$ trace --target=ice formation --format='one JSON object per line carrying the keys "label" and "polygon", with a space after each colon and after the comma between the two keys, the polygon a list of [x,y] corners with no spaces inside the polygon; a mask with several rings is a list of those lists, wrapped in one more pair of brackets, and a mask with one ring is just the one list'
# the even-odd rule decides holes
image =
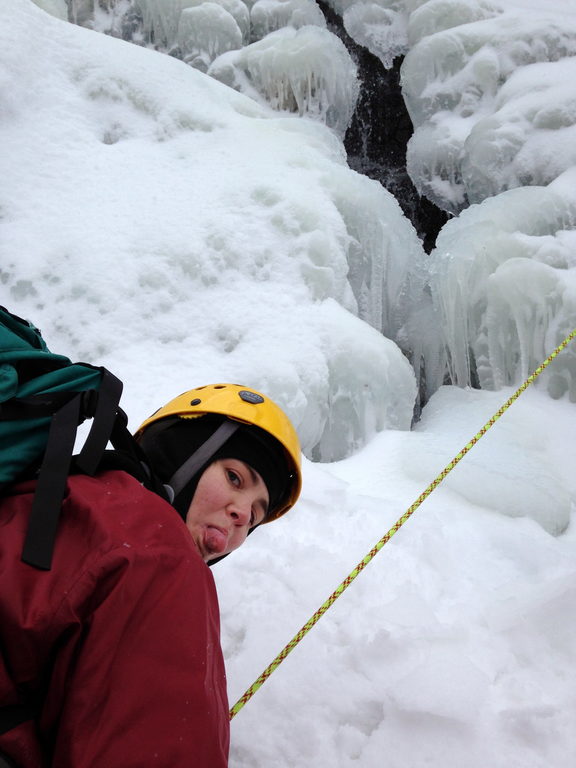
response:
{"label": "ice formation", "polygon": [[[324,14],[315,0],[152,0],[123,0],[106,7],[89,4],[80,8],[79,0],[75,0],[73,18],[77,23],[166,52],[205,72],[261,102],[268,102],[275,110],[287,110],[323,121],[343,136],[355,107],[358,91],[355,65],[340,40],[327,30]],[[343,16],[344,26],[350,35],[381,58],[386,66],[391,66],[393,58],[406,50],[406,14],[400,0],[375,0],[371,2],[331,3]],[[211,66],[215,59],[229,51],[242,51],[238,56],[227,56]],[[37,0],[43,3],[56,0]]]}
{"label": "ice formation", "polygon": [[51,15],[62,20],[68,20],[68,9],[66,0],[34,0],[36,5],[44,10]]}
{"label": "ice formation", "polygon": [[405,53],[408,47],[407,24],[408,16],[404,10],[402,0],[360,0],[359,2],[345,3],[340,3],[344,26],[349,35],[360,45],[364,46],[380,59],[386,68],[391,68],[394,58]]}
{"label": "ice formation", "polygon": [[504,190],[534,184],[545,185],[576,164],[576,57],[559,61],[533,64],[517,69],[500,90],[494,105],[495,111],[491,116],[479,120],[472,129],[466,141],[462,167],[462,176],[469,202],[479,202],[486,197],[495,195]]}
{"label": "ice formation", "polygon": [[149,42],[153,42],[157,46],[169,49],[175,44],[179,21],[183,9],[193,4],[193,0],[168,0],[164,1],[154,0],[137,0],[137,7],[142,16],[145,39]]}
{"label": "ice formation", "polygon": [[[50,20],[23,0],[0,1],[0,82],[4,82],[0,128],[0,300],[40,323],[50,345],[75,357],[109,365],[126,383],[123,401],[134,427],[162,400],[197,383],[228,377],[271,391],[298,422],[310,455],[340,455],[368,437],[382,415],[385,428],[407,418],[413,377],[396,347],[350,313],[363,311],[373,324],[415,331],[425,351],[432,331],[430,293],[424,292],[407,320],[400,304],[393,311],[378,303],[378,282],[403,283],[402,251],[421,264],[408,268],[408,292],[421,290],[421,279],[438,257],[438,276],[447,275],[446,296],[434,293],[437,309],[453,298],[462,327],[473,344],[483,307],[492,306],[509,338],[508,354],[521,358],[509,331],[511,318],[540,344],[544,314],[551,320],[547,344],[557,338],[573,304],[575,177],[565,172],[546,188],[513,189],[470,209],[446,228],[437,253],[427,262],[385,194],[346,169],[342,147],[333,132],[310,120],[283,119],[178,62]],[[231,764],[236,768],[377,768],[385,761],[392,768],[574,768],[576,533],[574,519],[561,536],[573,505],[576,407],[531,386],[439,487],[233,722]],[[262,526],[237,553],[216,567],[230,699],[233,703],[334,588],[512,392],[443,387],[430,399],[415,430],[383,429],[355,455],[335,464],[304,463],[305,486],[298,506],[274,525]],[[568,350],[553,364],[562,388],[574,359]],[[427,356],[428,368],[441,353],[439,344]],[[466,355],[461,342],[454,356]]]}
{"label": "ice formation", "polygon": [[[180,0],[134,0],[135,6],[142,15],[144,36],[147,42],[153,42],[156,47],[170,51],[178,43],[190,38],[190,43],[185,47],[194,50],[199,49],[203,52],[209,49],[221,52],[229,49],[232,39],[240,45],[248,40],[249,32],[249,14],[245,3],[240,0]],[[240,34],[239,41],[236,32],[231,32],[233,20]],[[204,33],[210,38],[203,47],[201,38]],[[199,27],[194,29],[194,20]]]}
{"label": "ice formation", "polygon": [[[419,191],[448,212],[457,213],[468,204],[513,187],[545,184],[572,165],[576,111],[570,87],[576,52],[576,10],[570,2],[563,2],[562,9],[546,0],[516,0],[512,2],[481,0],[428,0],[411,12],[408,29],[411,48],[402,65],[403,94],[416,130],[408,146],[408,170]],[[550,148],[560,142],[561,149],[550,163]],[[545,144],[548,151],[539,157],[540,150]]]}
{"label": "ice formation", "polygon": [[[403,279],[403,256],[419,246],[415,234],[394,200],[375,183],[346,168],[342,143],[321,123],[282,117],[178,61],[51,18],[23,0],[11,0],[15,41],[0,51],[0,77],[10,77],[14,93],[30,92],[26,101],[7,95],[0,141],[14,150],[3,156],[2,178],[13,194],[3,201],[1,300],[41,325],[50,343],[75,358],[107,365],[122,377],[125,366],[146,365],[141,381],[134,382],[140,420],[166,399],[194,384],[218,380],[242,381],[268,392],[286,407],[298,427],[306,454],[320,460],[341,459],[383,428],[409,429],[417,386],[411,366],[395,344],[357,317],[359,296],[388,290],[379,270],[386,270],[400,286]],[[66,141],[62,141],[59,115],[66,113]],[[162,381],[162,391],[148,389],[146,380]],[[83,310],[72,324],[70,312],[75,303]],[[371,318],[376,325],[388,309]],[[42,323],[49,306],[50,322]]]}
{"label": "ice formation", "polygon": [[[440,385],[447,369],[453,382],[461,386],[476,384],[488,389],[521,384],[576,326],[576,195],[576,170],[566,172],[548,187],[527,187],[511,190],[472,206],[446,225],[439,236],[436,249],[429,258],[431,296],[443,337],[443,347],[436,360],[428,363],[427,380],[432,389]],[[576,403],[576,350],[572,344],[539,378],[536,385],[544,387],[553,398],[566,397]]]}
{"label": "ice formation", "polygon": [[325,183],[345,223],[350,240],[347,248],[348,279],[358,306],[357,312],[360,317],[389,338],[395,340],[407,349],[412,349],[415,341],[406,336],[404,329],[410,321],[425,288],[426,275],[422,268],[425,258],[423,248],[412,225],[403,214],[397,200],[377,182],[358,174],[350,175],[347,171],[331,174]]}
{"label": "ice formation", "polygon": [[[576,11],[569,0],[554,4],[543,0],[328,0],[328,4],[339,14],[349,35],[391,67],[394,58],[408,51],[402,70],[404,96],[415,128],[408,150],[408,170],[420,193],[453,214],[470,204],[513,187],[546,184],[573,164],[576,109],[570,87],[576,50]],[[209,73],[261,102],[268,101],[273,107],[324,120],[342,135],[357,94],[345,48],[329,38],[323,13],[315,0],[127,0],[109,5],[107,22],[102,6],[75,0],[72,13],[79,23],[124,37],[134,20],[134,9],[140,13],[144,43],[169,52],[205,72],[221,53],[239,51],[239,55],[218,60]],[[547,137],[552,130],[563,149],[551,156]],[[324,31],[325,38],[311,32],[294,38],[292,33],[309,25]],[[546,109],[538,96],[545,89]],[[45,7],[59,0],[39,0]],[[262,48],[245,47],[257,41],[262,43]],[[270,33],[285,36],[267,40]]]}
{"label": "ice formation", "polygon": [[[404,22],[408,20],[409,51],[403,66],[404,92],[416,129],[408,150],[408,167],[421,192],[454,214],[472,203],[487,202],[446,226],[432,257],[425,256],[415,234],[391,197],[375,184],[334,166],[320,184],[334,206],[345,233],[339,247],[345,256],[348,295],[342,289],[342,266],[335,268],[321,238],[309,239],[310,261],[301,266],[313,295],[330,296],[401,346],[413,362],[417,377],[430,397],[448,375],[457,384],[496,388],[520,382],[558,342],[573,318],[572,210],[566,171],[576,164],[576,101],[572,84],[576,75],[576,16],[570,3],[564,3],[565,13],[541,0],[329,0],[351,35],[389,63],[406,43]],[[358,88],[355,67],[343,44],[325,28],[324,17],[314,0],[219,0],[210,3],[199,0],[137,0],[145,11],[146,27],[154,38],[179,47],[184,59],[267,107],[324,122],[342,137],[354,109]],[[571,356],[566,353],[562,366],[542,377],[552,397],[575,396]],[[343,158],[342,146],[302,121],[295,121],[311,142],[326,143],[325,149]],[[119,117],[102,130],[106,141],[115,142],[131,132]],[[507,196],[502,192],[533,186],[539,191]],[[560,177],[564,184],[544,192],[541,188]]]}
{"label": "ice formation", "polygon": [[268,34],[281,28],[289,26],[297,29],[303,26],[312,25],[326,28],[326,22],[322,12],[314,0],[256,0],[251,9],[250,16],[252,28],[251,37],[252,42],[262,39]]}
{"label": "ice formation", "polygon": [[286,27],[269,34],[263,39],[239,50],[224,54],[215,61],[208,70],[209,75],[263,103],[271,105],[273,109],[318,119],[343,136],[353,114],[359,90],[356,67],[344,45],[337,37],[327,30],[316,26],[306,26],[299,29]]}
{"label": "ice formation", "polygon": [[213,61],[224,52],[242,47],[242,33],[233,16],[220,5],[212,2],[203,2],[195,6],[184,9],[179,18],[176,40],[182,59],[196,68],[205,72]]}

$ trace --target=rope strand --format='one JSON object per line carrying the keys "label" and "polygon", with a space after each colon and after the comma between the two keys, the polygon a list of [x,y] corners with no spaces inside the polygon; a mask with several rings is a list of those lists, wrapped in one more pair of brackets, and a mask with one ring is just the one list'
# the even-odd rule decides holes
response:
{"label": "rope strand", "polygon": [[424,501],[481,438],[537,377],[563,350],[576,336],[576,328],[566,338],[526,380],[428,486],[418,498],[358,564],[303,626],[230,710],[230,720],[238,713],[295,647],[312,628],[382,548],[398,531]]}

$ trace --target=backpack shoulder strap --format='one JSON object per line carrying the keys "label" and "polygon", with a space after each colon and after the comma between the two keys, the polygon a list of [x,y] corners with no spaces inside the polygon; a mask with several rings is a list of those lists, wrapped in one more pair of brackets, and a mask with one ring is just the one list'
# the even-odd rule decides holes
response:
{"label": "backpack shoulder strap", "polygon": [[4,755],[0,754],[0,768],[18,768],[18,767],[11,759]]}
{"label": "backpack shoulder strap", "polygon": [[[0,736],[28,721],[35,720],[39,714],[40,706],[40,702],[28,702],[0,707]],[[0,752],[0,768],[19,768],[12,759]]]}
{"label": "backpack shoulder strap", "polygon": [[122,390],[122,383],[106,369],[101,369],[103,378],[98,392],[92,390],[87,393],[75,393],[52,417],[47,443],[39,473],[22,559],[26,563],[42,570],[50,570],[62,502],[70,469],[78,424],[89,416],[93,418],[91,429],[79,456],[74,461],[78,471],[91,475],[95,472],[109,440],[120,411],[118,404]]}
{"label": "backpack shoulder strap", "polygon": [[50,570],[57,527],[71,464],[78,425],[88,418],[92,419],[90,431],[76,462],[77,471],[93,475],[113,433],[116,420],[126,419],[118,407],[123,384],[106,369],[82,363],[73,363],[66,357],[49,351],[40,332],[30,323],[0,307],[0,434],[1,440],[0,487],[7,487],[40,465],[36,489],[22,557],[23,562],[43,570]]}
{"label": "backpack shoulder strap", "polygon": [[31,704],[26,703],[22,704],[17,704],[0,707],[0,736],[27,721],[35,719],[38,713],[38,707]]}
{"label": "backpack shoulder strap", "polygon": [[[144,455],[127,428],[127,417],[119,406],[123,383],[104,368],[82,363],[73,363],[67,358],[49,351],[39,331],[28,322],[0,307],[0,491],[39,466],[37,482],[22,558],[28,564],[43,571],[51,568],[55,539],[68,477],[71,471],[92,475],[96,472],[109,443],[127,459],[135,474],[147,488],[167,498],[164,488],[147,469]],[[90,431],[78,456],[73,456],[77,427],[86,419],[92,419]]]}

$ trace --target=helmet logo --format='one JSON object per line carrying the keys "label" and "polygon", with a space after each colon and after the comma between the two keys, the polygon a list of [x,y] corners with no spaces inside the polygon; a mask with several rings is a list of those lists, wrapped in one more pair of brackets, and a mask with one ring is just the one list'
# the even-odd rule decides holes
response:
{"label": "helmet logo", "polygon": [[264,402],[264,398],[260,395],[256,393],[246,390],[242,390],[238,392],[239,397],[244,401],[253,404],[259,404]]}

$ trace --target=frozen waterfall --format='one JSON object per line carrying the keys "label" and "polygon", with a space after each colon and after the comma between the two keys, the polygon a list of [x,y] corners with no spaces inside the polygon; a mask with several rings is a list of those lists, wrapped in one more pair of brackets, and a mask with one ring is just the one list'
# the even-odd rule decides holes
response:
{"label": "frozen waterfall", "polygon": [[298,29],[288,27],[272,32],[261,40],[239,50],[224,54],[214,61],[208,71],[209,75],[242,92],[261,103],[270,105],[275,110],[318,119],[343,136],[352,116],[358,93],[358,87],[356,67],[343,44],[327,30],[317,26],[305,26]]}
{"label": "frozen waterfall", "polygon": [[[445,210],[456,214],[469,204],[513,187],[545,184],[573,164],[576,110],[571,89],[576,51],[576,9],[569,3],[563,4],[561,21],[557,8],[544,0],[533,3],[474,0],[454,0],[443,2],[428,0],[410,15],[408,30],[411,46],[402,66],[403,92],[415,129],[408,148],[409,172],[420,191]],[[545,137],[553,132],[555,145]],[[550,146],[555,146],[555,157],[550,157]]]}
{"label": "frozen waterfall", "polygon": [[[307,453],[317,458],[341,458],[385,426],[409,427],[416,378],[426,400],[445,382],[491,389],[519,384],[574,326],[576,200],[573,195],[576,127],[576,10],[566,1],[558,9],[545,0],[253,0],[127,0],[110,4],[107,13],[91,0],[71,0],[72,15],[81,23],[179,57],[211,78],[174,71],[174,83],[187,83],[167,96],[141,80],[129,83],[120,71],[111,77],[71,64],[84,105],[93,132],[104,145],[129,149],[144,136],[153,136],[154,146],[199,142],[200,150],[188,172],[195,180],[217,167],[221,192],[213,206],[250,211],[274,237],[264,246],[245,217],[229,237],[216,236],[201,194],[193,204],[202,225],[167,261],[204,284],[219,283],[217,264],[234,265],[235,274],[277,283],[296,272],[309,305],[310,323],[322,341],[300,340],[315,360],[310,371],[290,344],[284,349],[291,375],[262,374],[273,389],[285,381],[282,398],[299,406]],[[346,169],[343,141],[360,92],[356,62],[324,17],[329,9],[338,15],[347,34],[389,66],[403,52],[402,91],[415,128],[408,147],[408,170],[419,191],[453,216],[438,237],[435,250],[428,256],[394,199],[380,185]],[[415,369],[400,387],[402,400],[388,399],[388,351],[381,353],[381,367],[370,367],[370,379],[380,379],[365,391],[366,367],[336,318],[339,312],[358,328],[357,317],[387,337],[379,343],[398,358],[398,371],[406,371],[399,346]],[[555,398],[576,399],[574,353],[567,351],[538,385]],[[217,335],[237,364],[248,332],[244,321],[222,320]],[[216,136],[233,134],[238,151],[217,150]],[[37,0],[37,4],[62,19],[62,4],[56,0]],[[322,323],[334,325],[348,352],[334,346]],[[167,276],[162,287],[168,296],[179,295],[180,281]],[[163,182],[185,200],[189,194],[184,180]],[[356,360],[345,382],[334,358]],[[24,297],[33,279],[21,276],[11,286]],[[166,225],[158,223],[152,242],[161,251]],[[248,140],[244,124],[258,125],[259,141]],[[141,257],[140,278],[145,285],[149,257]],[[183,95],[185,88],[202,94],[195,105]],[[236,116],[234,124],[221,114],[223,104]],[[267,350],[267,335],[262,332],[260,352]]]}
{"label": "frozen waterfall", "polygon": [[[460,386],[475,384],[488,389],[520,384],[576,326],[576,195],[576,171],[572,170],[548,187],[527,187],[508,191],[471,207],[446,225],[430,258],[430,284],[433,303],[439,317],[445,348],[439,353],[437,374],[430,365],[427,376],[440,385],[446,364],[452,381]],[[552,398],[567,396],[576,403],[576,350],[572,345],[540,378],[538,386],[546,387]]]}
{"label": "frozen waterfall", "polygon": [[[160,397],[168,398],[195,382],[237,379],[269,393],[285,406],[297,426],[307,455],[326,462],[348,456],[380,429],[410,429],[416,392],[415,374],[397,345],[379,332],[383,324],[393,336],[408,309],[404,289],[412,262],[419,263],[422,247],[396,201],[376,183],[347,168],[341,141],[323,123],[283,116],[172,58],[52,19],[29,4],[25,24],[13,26],[22,46],[33,51],[24,70],[16,64],[16,44],[3,54],[2,67],[11,74],[14,89],[30,92],[26,103],[11,101],[0,134],[15,150],[3,160],[3,179],[19,192],[8,205],[3,225],[2,286],[8,300],[17,301],[21,313],[41,320],[46,305],[56,307],[43,329],[50,341],[76,358],[101,362],[120,374],[130,361],[146,358],[149,377],[165,381],[163,393],[147,391],[145,378],[136,384],[142,419]],[[332,37],[318,26],[288,31],[290,40],[312,40],[314,52],[322,53],[315,34],[324,35],[326,63]],[[75,331],[65,316],[74,300],[82,301],[81,330]],[[139,323],[126,324],[126,295],[137,296]],[[37,156],[51,159],[45,177],[38,178],[35,160],[23,165],[19,158]],[[57,115],[66,113],[67,142],[56,141],[61,129]],[[176,34],[176,2],[165,35]],[[157,367],[169,358],[172,374],[167,378]],[[131,68],[113,53],[118,49],[131,59]],[[291,335],[283,332],[296,319]],[[157,345],[163,356],[149,353]]]}

